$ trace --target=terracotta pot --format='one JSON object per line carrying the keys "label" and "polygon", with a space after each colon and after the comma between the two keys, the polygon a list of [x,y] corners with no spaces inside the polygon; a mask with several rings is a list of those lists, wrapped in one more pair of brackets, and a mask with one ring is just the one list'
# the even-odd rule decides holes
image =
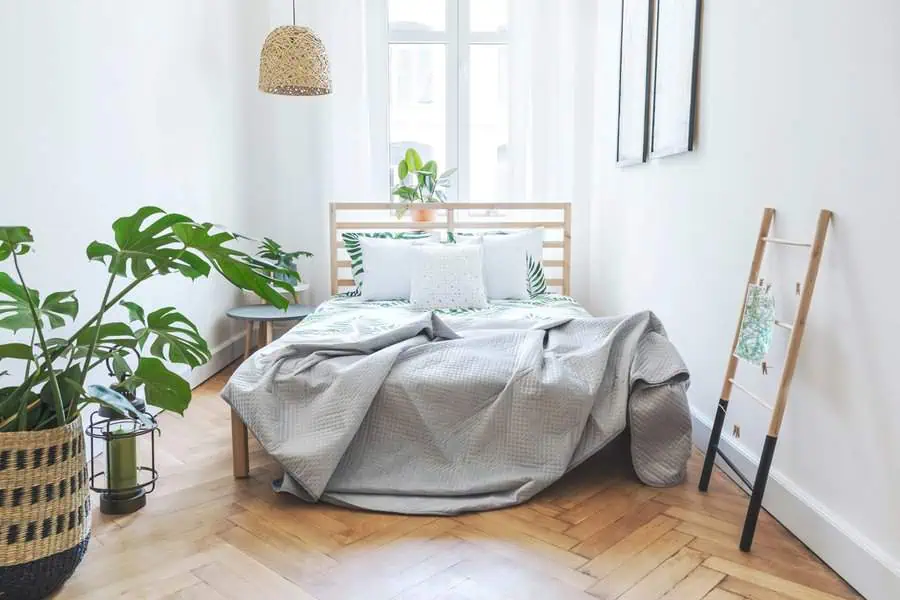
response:
{"label": "terracotta pot", "polygon": [[410,209],[413,222],[426,223],[430,223],[435,221],[435,209],[429,208],[421,208],[413,207]]}

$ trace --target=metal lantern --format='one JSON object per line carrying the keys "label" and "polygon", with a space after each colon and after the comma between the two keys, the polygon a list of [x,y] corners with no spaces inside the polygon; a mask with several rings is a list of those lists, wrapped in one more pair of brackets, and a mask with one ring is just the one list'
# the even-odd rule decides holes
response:
{"label": "metal lantern", "polygon": [[296,26],[296,10],[295,5],[293,25],[277,27],[267,37],[261,50],[258,87],[260,91],[271,94],[297,96],[316,96],[330,94],[332,90],[331,83],[329,60],[322,40],[309,28]]}
{"label": "metal lantern", "polygon": [[[96,457],[94,440],[104,441],[105,470],[97,471],[97,461],[90,459],[90,488],[100,494],[100,507],[102,513],[119,515],[132,513],[146,505],[146,495],[153,491],[158,477],[155,462],[155,434],[159,432],[155,419],[147,413],[144,400],[127,391],[122,391],[123,395],[139,413],[143,413],[147,418],[139,420],[104,405],[95,413],[91,415],[90,424],[85,432],[90,440],[90,458]],[[139,437],[150,435],[150,466],[140,464]],[[110,375],[114,374],[114,369],[110,368]],[[101,481],[105,483],[105,487],[100,486]]]}

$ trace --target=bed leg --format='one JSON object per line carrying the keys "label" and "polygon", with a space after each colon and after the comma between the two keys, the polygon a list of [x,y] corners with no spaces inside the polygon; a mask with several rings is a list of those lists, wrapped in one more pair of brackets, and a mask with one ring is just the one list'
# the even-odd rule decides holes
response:
{"label": "bed leg", "polygon": [[717,453],[722,430],[728,406],[728,400],[720,398],[715,420],[712,428],[699,483],[699,490],[705,493],[708,489]]}
{"label": "bed leg", "polygon": [[744,552],[750,552],[765,490],[767,483],[777,441],[777,437],[769,435],[765,440],[753,488],[740,542],[740,549]]}
{"label": "bed leg", "polygon": [[247,478],[249,475],[249,456],[248,433],[247,427],[236,412],[232,409],[231,419],[232,431],[233,469],[233,474],[235,478]]}

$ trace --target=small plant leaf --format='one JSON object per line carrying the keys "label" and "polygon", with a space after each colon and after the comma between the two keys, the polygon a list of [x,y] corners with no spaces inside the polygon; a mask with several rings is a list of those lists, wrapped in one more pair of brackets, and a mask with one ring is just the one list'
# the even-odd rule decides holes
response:
{"label": "small plant leaf", "polygon": [[29,345],[22,343],[10,343],[6,344],[0,344],[0,359],[9,358],[23,360],[33,360],[33,353],[32,349]]}
{"label": "small plant leaf", "polygon": [[119,304],[128,310],[129,319],[133,322],[145,323],[145,311],[141,306],[133,302],[123,300]]}
{"label": "small plant leaf", "polygon": [[20,255],[27,253],[30,249],[30,243],[34,241],[29,228],[22,226],[0,226],[0,262],[6,259],[13,253]]}
{"label": "small plant leaf", "polygon": [[398,165],[398,176],[401,181],[405,180],[409,173],[409,169],[408,165],[405,160],[401,160]]}
{"label": "small plant leaf", "polygon": [[137,420],[143,425],[148,427],[153,425],[153,419],[146,413],[137,409],[127,398],[120,393],[109,387],[100,385],[89,385],[86,389],[86,401],[106,406],[118,412],[131,417]]}

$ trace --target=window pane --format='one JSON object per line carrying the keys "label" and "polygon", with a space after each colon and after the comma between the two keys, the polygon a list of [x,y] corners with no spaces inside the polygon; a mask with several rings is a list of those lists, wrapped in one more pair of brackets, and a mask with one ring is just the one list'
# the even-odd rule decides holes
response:
{"label": "window pane", "polygon": [[472,2],[470,10],[471,18],[471,31],[476,32],[488,32],[507,31],[509,16],[508,9],[508,0],[478,0]]}
{"label": "window pane", "polygon": [[[447,168],[446,122],[447,116],[446,87],[446,46],[442,44],[390,44],[390,157],[392,171],[410,146],[418,151],[424,161],[436,160],[442,170]],[[391,185],[396,185],[396,174],[392,172]]]}
{"label": "window pane", "polygon": [[508,50],[506,45],[471,45],[470,140],[471,145],[470,162],[470,199],[477,202],[502,201],[508,200],[508,178],[509,158],[508,153],[509,131],[509,83]]}
{"label": "window pane", "polygon": [[388,11],[391,29],[404,30],[428,30],[443,31],[446,27],[446,7],[445,0],[389,0]]}

